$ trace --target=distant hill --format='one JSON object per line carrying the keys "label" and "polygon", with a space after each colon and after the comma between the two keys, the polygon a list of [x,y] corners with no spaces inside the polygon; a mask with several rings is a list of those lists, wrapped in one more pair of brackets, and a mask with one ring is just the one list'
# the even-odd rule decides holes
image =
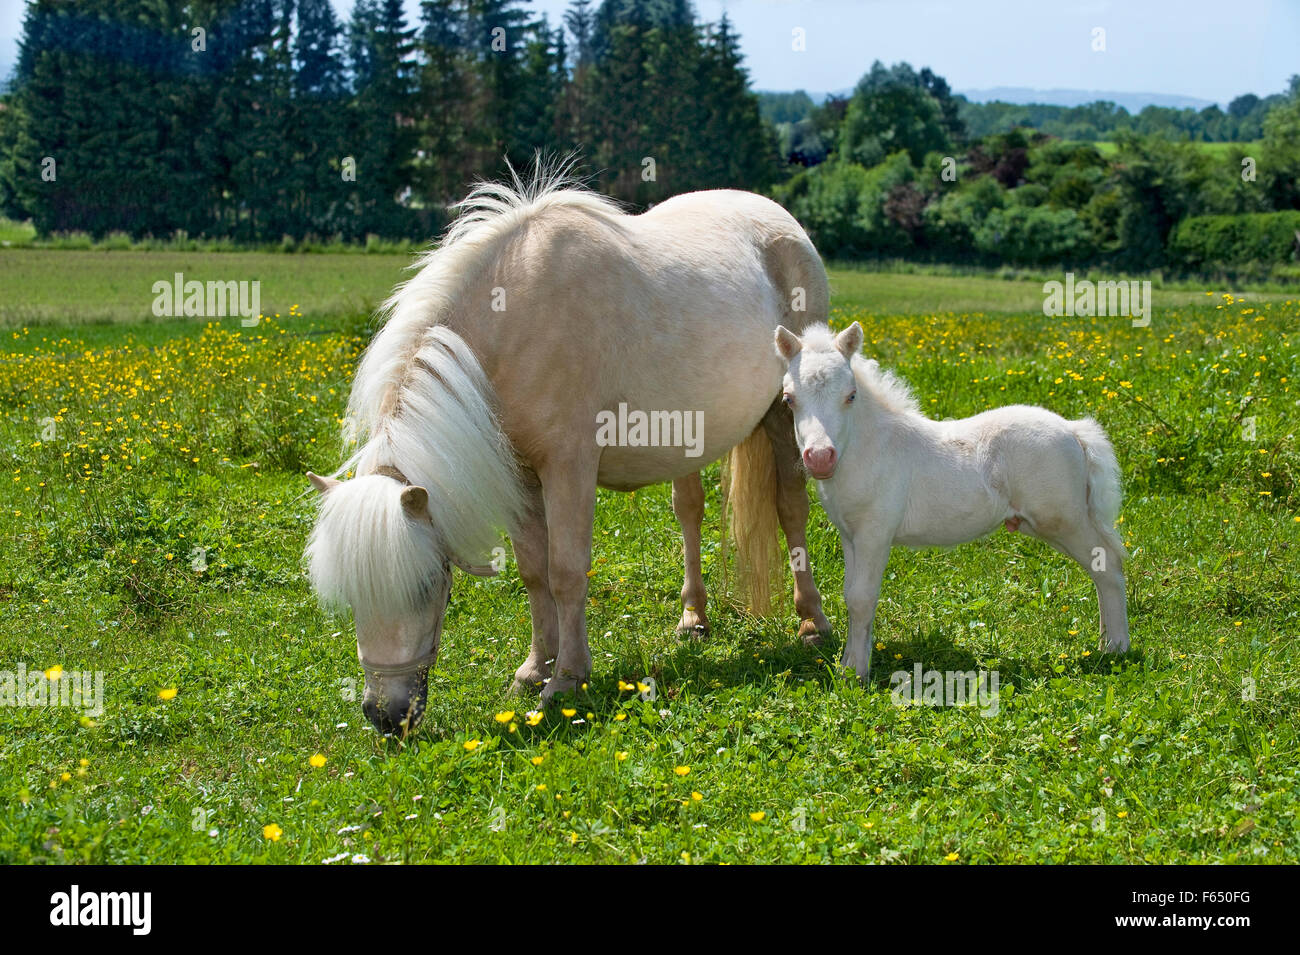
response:
{"label": "distant hill", "polygon": [[996,87],[988,89],[956,91],[972,102],[999,101],[1014,104],[1043,104],[1073,107],[1092,103],[1100,100],[1113,102],[1132,113],[1137,113],[1149,105],[1181,109],[1186,108],[1200,110],[1216,104],[1212,101],[1186,96],[1138,92],[1123,92],[1065,89],[1042,90],[1017,87]]}

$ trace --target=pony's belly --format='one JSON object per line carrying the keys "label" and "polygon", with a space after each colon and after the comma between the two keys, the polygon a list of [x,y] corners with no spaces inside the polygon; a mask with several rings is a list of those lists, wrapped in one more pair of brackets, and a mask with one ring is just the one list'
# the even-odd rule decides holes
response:
{"label": "pony's belly", "polygon": [[[705,428],[706,439],[686,443],[651,446],[624,444],[605,445],[602,449],[597,478],[599,486],[615,490],[629,491],[652,484],[668,481],[697,472],[722,456],[747,437],[761,415],[757,415],[749,427],[732,427],[715,439]],[[640,437],[633,433],[624,437],[635,441]]]}
{"label": "pony's belly", "polygon": [[[733,339],[734,354],[711,354],[707,347],[697,349],[697,357],[705,359],[700,370],[666,377],[658,364],[631,362],[619,380],[620,399],[607,399],[597,416],[595,438],[601,454],[597,482],[604,487],[627,490],[695,473],[724,455],[750,435],[780,392],[780,373],[765,332],[750,330],[746,338]],[[680,369],[684,361],[662,361],[662,367]]]}

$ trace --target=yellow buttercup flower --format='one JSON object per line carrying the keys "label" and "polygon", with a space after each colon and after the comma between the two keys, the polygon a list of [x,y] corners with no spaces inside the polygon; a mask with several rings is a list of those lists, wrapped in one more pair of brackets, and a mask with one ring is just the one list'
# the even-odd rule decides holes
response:
{"label": "yellow buttercup flower", "polygon": [[515,713],[512,709],[507,711],[499,712],[494,717],[496,722],[501,723],[508,723],[514,718]]}
{"label": "yellow buttercup flower", "polygon": [[159,691],[158,698],[165,701],[169,701],[176,697],[178,690],[175,688],[166,688]]}
{"label": "yellow buttercup flower", "polygon": [[283,829],[274,822],[263,827],[263,833],[264,839],[275,842],[278,842],[283,834]]}
{"label": "yellow buttercup flower", "polygon": [[474,739],[465,742],[463,745],[464,749],[468,752],[472,752],[478,748],[481,744],[480,740]]}
{"label": "yellow buttercup flower", "polygon": [[321,768],[325,766],[327,759],[323,754],[315,753],[309,759],[309,764],[314,768]]}
{"label": "yellow buttercup flower", "polygon": [[763,811],[756,811],[748,813],[751,821],[756,823],[761,822],[766,818],[766,813]]}

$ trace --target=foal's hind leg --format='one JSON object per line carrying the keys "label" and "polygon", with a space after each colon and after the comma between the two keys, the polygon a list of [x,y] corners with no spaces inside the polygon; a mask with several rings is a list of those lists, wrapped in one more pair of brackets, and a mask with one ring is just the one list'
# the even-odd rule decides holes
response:
{"label": "foal's hind leg", "polygon": [[701,529],[704,511],[704,493],[699,472],[672,481],[672,506],[682,531],[684,563],[684,582],[682,592],[683,615],[678,627],[678,633],[684,636],[702,636],[708,633],[709,624],[705,611],[707,600],[701,567]]}
{"label": "foal's hind leg", "polygon": [[785,536],[794,579],[794,599],[796,611],[802,621],[798,634],[809,645],[820,644],[824,636],[830,633],[831,626],[823,611],[821,596],[811,574],[807,548],[806,526],[810,510],[805,473],[802,468],[798,446],[795,439],[791,413],[778,398],[769,409],[762,422],[772,446],[778,481],[777,508],[778,518]]}
{"label": "foal's hind leg", "polygon": [[515,692],[537,692],[551,676],[551,664],[558,652],[559,626],[555,603],[551,595],[548,566],[548,536],[541,490],[535,479],[528,489],[527,509],[512,540],[513,548],[521,579],[528,592],[532,625],[532,642],[528,657],[516,672],[513,688]]}
{"label": "foal's hind leg", "polygon": [[1122,558],[1116,535],[1100,533],[1086,516],[1071,522],[1060,521],[1048,534],[1040,530],[1035,533],[1058,550],[1074,559],[1089,575],[1097,589],[1099,609],[1099,649],[1105,652],[1124,652],[1130,649],[1126,605],[1125,580],[1122,569]]}

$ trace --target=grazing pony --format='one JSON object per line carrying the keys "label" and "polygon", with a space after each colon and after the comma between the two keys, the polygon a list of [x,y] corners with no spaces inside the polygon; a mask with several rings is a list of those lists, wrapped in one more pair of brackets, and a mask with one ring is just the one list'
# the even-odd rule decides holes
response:
{"label": "grazing pony", "polygon": [[802,338],[785,327],[776,329],[775,350],[786,366],[782,399],[793,412],[796,436],[805,466],[816,480],[827,513],[839,530],[845,561],[845,599],[851,620],[842,663],[865,679],[869,676],[872,622],[891,546],[949,546],[978,539],[1001,525],[1039,537],[1083,566],[1098,590],[1103,651],[1122,652],[1129,648],[1122,542],[1114,527],[1121,503],[1120,472],[1112,447],[1101,427],[1088,418],[1070,422],[1042,408],[1018,405],[1003,407],[960,420],[934,421],[924,417],[906,384],[861,355],[863,328],[856,322],[837,335],[824,325],[807,329]]}
{"label": "grazing pony", "polygon": [[[514,676],[516,689],[542,689],[543,702],[584,682],[592,671],[585,620],[597,487],[627,490],[671,480],[673,508],[684,537],[683,633],[702,634],[709,628],[700,559],[703,466],[732,451],[730,501],[740,563],[755,580],[767,578],[778,522],[792,551],[806,554],[805,526],[809,505],[789,413],[780,403],[781,365],[770,349],[773,332],[781,323],[799,328],[827,317],[829,293],[823,264],[800,225],[776,203],[751,193],[717,190],[677,196],[636,217],[553,174],[529,183],[479,185],[449,232],[384,306],[385,323],[359,362],[348,407],[358,450],[334,473],[356,472],[351,481],[308,475],[321,494],[321,509],[305,553],[313,586],[326,605],[352,607],[366,684],[362,709],[381,732],[410,731],[423,711],[455,567],[480,575],[499,571],[505,551],[487,564],[503,528],[509,533],[532,617],[532,649]],[[794,565],[795,605],[806,641],[830,629],[805,560]]]}

